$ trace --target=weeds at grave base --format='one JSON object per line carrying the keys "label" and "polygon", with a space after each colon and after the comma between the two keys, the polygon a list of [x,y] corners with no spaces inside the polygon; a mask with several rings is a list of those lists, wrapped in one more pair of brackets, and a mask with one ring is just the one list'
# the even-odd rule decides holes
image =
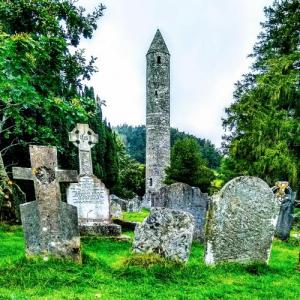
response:
{"label": "weeds at grave base", "polygon": [[124,259],[121,263],[122,266],[133,266],[145,268],[150,268],[156,265],[158,265],[162,267],[167,267],[182,266],[183,264],[181,263],[168,260],[154,253],[146,253],[142,254],[134,254],[131,256]]}

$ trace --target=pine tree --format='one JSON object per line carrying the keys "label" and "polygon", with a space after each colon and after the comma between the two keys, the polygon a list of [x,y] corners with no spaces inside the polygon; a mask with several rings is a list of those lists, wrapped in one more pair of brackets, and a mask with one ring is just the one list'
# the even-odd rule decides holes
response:
{"label": "pine tree", "polygon": [[300,153],[300,87],[299,83],[300,73],[300,36],[299,32],[300,24],[300,2],[296,0],[284,0],[282,1],[275,1],[271,7],[265,8],[266,22],[262,24],[262,31],[258,37],[258,41],[255,45],[252,56],[255,60],[250,73],[243,76],[242,80],[236,83],[234,95],[234,102],[226,111],[227,115],[222,124],[229,133],[224,138],[224,145],[227,155],[221,166],[227,180],[237,175],[251,175],[258,176],[265,180],[272,186],[276,180],[288,180],[294,189],[299,189]]}

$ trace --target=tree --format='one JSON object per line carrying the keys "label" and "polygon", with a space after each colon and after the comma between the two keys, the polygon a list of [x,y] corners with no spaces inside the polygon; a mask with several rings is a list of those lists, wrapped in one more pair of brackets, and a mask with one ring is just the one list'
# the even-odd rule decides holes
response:
{"label": "tree", "polygon": [[119,180],[117,184],[113,188],[111,192],[122,198],[130,199],[137,195],[142,197],[145,193],[145,165],[142,164],[135,160],[126,152],[125,147],[120,137],[117,138],[119,165]]}
{"label": "tree", "polygon": [[262,25],[263,29],[258,38],[258,42],[255,44],[252,56],[255,60],[252,67],[252,72],[243,76],[242,80],[236,83],[234,95],[234,102],[226,111],[227,115],[222,124],[228,133],[224,138],[224,146],[227,156],[222,164],[222,168],[227,180],[237,175],[251,175],[258,176],[267,181],[270,185],[279,180],[288,180],[294,189],[299,189],[300,161],[300,104],[299,100],[300,94],[299,76],[300,64],[300,53],[299,49],[300,43],[299,29],[300,25],[300,4],[298,0],[274,1],[272,6],[265,9],[267,20]]}
{"label": "tree", "polygon": [[[146,138],[146,129],[144,125],[136,126],[132,126],[125,124],[113,128],[122,138],[126,148],[129,154],[135,159],[141,163],[145,164]],[[221,153],[209,140],[198,138],[188,133],[182,132],[175,128],[171,128],[171,147],[179,139],[189,137],[195,139],[198,143],[200,147],[200,151],[202,156],[208,163],[208,167],[215,169],[219,167],[221,159]]]}
{"label": "tree", "polygon": [[[56,146],[59,154],[62,167],[71,168],[78,168],[77,150],[72,144],[67,142],[69,133],[78,122],[89,123],[91,127],[99,136],[99,143],[93,152],[93,158],[100,162],[95,164],[96,174],[111,186],[116,183],[117,165],[113,163],[111,158],[117,155],[115,147],[115,140],[110,128],[102,120],[101,107],[97,102],[93,90],[83,85],[83,80],[88,80],[96,70],[94,57],[88,62],[84,55],[84,51],[76,49],[80,42],[81,38],[91,38],[94,31],[97,27],[97,21],[102,16],[104,8],[101,4],[90,14],[86,15],[84,9],[76,7],[71,0],[9,0],[0,2],[0,159],[4,161],[0,173],[1,190],[0,197],[10,197],[11,188],[5,174],[10,175],[3,167],[15,165],[29,166],[28,144],[39,144]],[[19,183],[31,201],[33,197],[32,185]],[[108,158],[111,165],[102,163]]]}
{"label": "tree", "polygon": [[171,155],[171,162],[170,167],[166,169],[166,183],[169,184],[176,182],[181,182],[189,184],[189,185],[198,187],[204,192],[208,191],[212,180],[214,179],[214,175],[213,171],[208,168],[206,163],[201,156],[199,146],[196,140],[191,138],[186,138],[177,140],[172,148]]}

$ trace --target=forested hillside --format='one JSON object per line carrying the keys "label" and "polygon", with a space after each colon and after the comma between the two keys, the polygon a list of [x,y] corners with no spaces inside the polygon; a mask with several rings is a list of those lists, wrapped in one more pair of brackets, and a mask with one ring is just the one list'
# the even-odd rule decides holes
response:
{"label": "forested hillside", "polygon": [[[146,137],[146,129],[144,125],[136,126],[132,126],[125,124],[113,128],[122,138],[128,152],[131,156],[141,163],[145,163]],[[196,140],[199,145],[202,158],[208,162],[208,167],[215,169],[219,167],[221,159],[221,154],[219,150],[208,140],[199,138],[190,134],[180,131],[174,128],[171,128],[171,146],[173,146],[177,140],[185,138],[191,138]]]}

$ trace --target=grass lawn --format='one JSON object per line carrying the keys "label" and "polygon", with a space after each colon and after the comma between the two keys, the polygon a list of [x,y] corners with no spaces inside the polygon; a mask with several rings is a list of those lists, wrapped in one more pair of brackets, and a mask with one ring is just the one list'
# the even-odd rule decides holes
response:
{"label": "grass lawn", "polygon": [[149,215],[150,211],[150,210],[142,208],[141,212],[123,212],[123,216],[122,216],[124,220],[132,222],[141,222]]}
{"label": "grass lawn", "polygon": [[216,267],[207,267],[202,263],[203,246],[197,243],[193,245],[190,260],[186,266],[175,265],[152,256],[147,256],[143,258],[139,255],[131,255],[131,242],[100,238],[82,238],[83,265],[80,266],[70,262],[33,260],[28,261],[24,257],[24,242],[21,227],[17,226],[0,226],[0,299],[117,299],[234,299],[300,299],[300,272],[296,270],[299,250],[299,245],[294,239],[287,243],[274,240],[271,258],[269,266],[254,265],[250,266],[243,266],[232,264],[228,264]]}

